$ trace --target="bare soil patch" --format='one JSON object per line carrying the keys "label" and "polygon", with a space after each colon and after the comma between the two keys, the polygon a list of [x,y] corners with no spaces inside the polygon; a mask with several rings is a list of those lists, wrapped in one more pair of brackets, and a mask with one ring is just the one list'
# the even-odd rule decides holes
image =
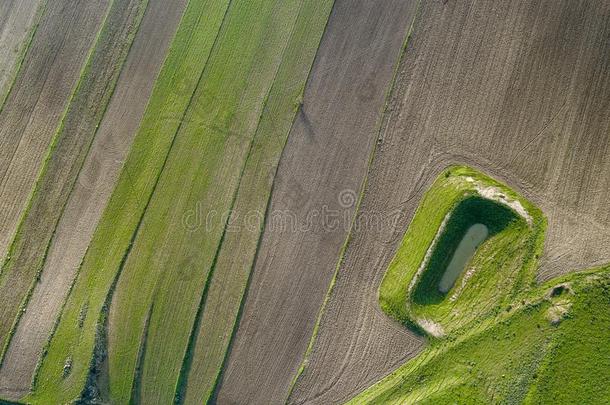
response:
{"label": "bare soil patch", "polygon": [[27,49],[32,31],[35,27],[44,6],[46,0],[5,0],[0,3],[0,109],[10,89],[22,59],[23,54]]}

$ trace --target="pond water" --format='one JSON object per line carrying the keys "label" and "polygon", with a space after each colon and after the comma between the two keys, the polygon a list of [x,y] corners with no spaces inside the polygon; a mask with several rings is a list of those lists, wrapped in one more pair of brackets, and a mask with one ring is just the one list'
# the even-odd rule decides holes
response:
{"label": "pond water", "polygon": [[460,242],[448,266],[439,283],[438,290],[443,293],[447,293],[453,286],[455,282],[480,245],[489,236],[489,229],[483,224],[478,223],[473,225],[469,228]]}

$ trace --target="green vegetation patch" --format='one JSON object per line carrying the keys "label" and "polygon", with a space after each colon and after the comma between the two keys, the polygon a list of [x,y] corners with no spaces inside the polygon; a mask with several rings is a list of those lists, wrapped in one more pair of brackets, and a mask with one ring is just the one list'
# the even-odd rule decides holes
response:
{"label": "green vegetation patch", "polygon": [[[298,95],[287,103],[288,108],[277,114],[266,109],[270,100],[288,88],[303,89],[305,75],[278,76],[280,70],[291,63],[284,56],[297,57],[308,67],[314,58],[310,46],[304,47],[311,35],[316,49],[321,31],[309,29],[300,44],[290,43],[296,24],[301,31],[303,22],[313,15],[327,16],[327,7],[305,7],[302,0],[280,0],[257,2],[234,0],[230,5],[182,124],[177,133],[166,162],[123,267],[112,301],[108,332],[108,344],[111,401],[122,402],[133,396],[133,387],[140,386],[138,395],[143,403],[169,403],[174,400],[181,401],[188,366],[182,367],[194,353],[189,351],[201,306],[208,304],[215,308],[221,303],[207,301],[210,279],[214,274],[221,244],[234,233],[241,234],[242,228],[227,219],[234,207],[239,187],[249,158],[257,153],[254,148],[263,146],[267,136],[279,135],[273,132],[257,132],[263,116],[284,129],[283,138],[292,122]],[[220,321],[221,325],[205,323],[204,328],[219,328],[226,323],[230,326],[216,335],[215,340],[223,340],[231,334],[237,309]],[[224,357],[214,360],[215,372],[206,373],[205,385],[212,388]],[[149,329],[144,333],[146,315],[151,307]],[[141,344],[147,347],[138,366],[138,355]],[[140,365],[141,369],[140,381],[134,381],[134,371]],[[265,187],[255,191],[266,201]],[[255,162],[262,165],[276,156],[270,156]],[[222,288],[236,288],[239,299],[243,293],[230,283]],[[303,61],[298,54],[306,51],[310,57]],[[295,66],[295,73],[302,67]]]}
{"label": "green vegetation patch", "polygon": [[[176,397],[186,403],[203,403],[209,400],[218,381],[236,323],[243,297],[255,257],[259,239],[263,229],[263,217],[266,212],[278,163],[295,115],[301,106],[305,84],[309,72],[332,6],[333,0],[300,1],[282,1],[281,13],[274,12],[273,20],[280,20],[285,23],[294,21],[289,27],[290,33],[273,28],[276,34],[287,40],[273,83],[266,98],[248,154],[244,162],[234,200],[231,204],[229,224],[219,243],[206,285],[202,294],[199,312],[191,334],[188,350],[185,355]],[[252,221],[254,212],[258,220]]]}
{"label": "green vegetation patch", "polygon": [[605,403],[610,402],[610,336],[610,267],[595,274],[570,276],[564,278],[568,281],[550,290],[554,304],[546,313],[546,319],[555,324],[559,323],[549,352],[538,372],[539,376],[527,399],[531,403],[552,403],[557,404],[580,403]]}
{"label": "green vegetation patch", "polygon": [[[305,2],[301,0],[253,2],[242,0],[215,2],[192,0],[188,5],[152,95],[141,126],[114,191],[94,235],[39,372],[34,393],[27,399],[41,403],[63,403],[82,396],[84,386],[89,396],[96,381],[105,383],[102,399],[115,403],[127,403],[136,399],[143,403],[181,402],[188,396],[206,399],[210,395],[222,365],[245,287],[260,228],[244,249],[239,283],[231,284],[230,300],[208,298],[208,292],[219,291],[210,285],[217,263],[226,271],[237,250],[219,254],[223,241],[239,242],[229,229],[228,216],[236,206],[240,209],[266,207],[277,162],[302,96],[303,87],[333,1]],[[197,348],[196,340],[206,305],[214,309],[226,303],[226,316],[211,325],[210,333],[201,337],[211,344]],[[204,362],[207,369],[192,381],[188,379],[191,366],[197,368]],[[211,356],[204,353],[212,344],[215,349]],[[251,184],[261,185],[250,191]]]}
{"label": "green vegetation patch", "polygon": [[[388,315],[428,336],[441,337],[487,314],[499,312],[523,286],[534,283],[534,265],[533,260],[542,248],[542,238],[546,222],[540,211],[504,185],[467,167],[456,166],[448,168],[438,178],[425,195],[382,282],[379,293],[381,306]],[[483,224],[489,229],[489,236],[478,248],[449,291],[444,293],[439,290],[439,283],[460,242],[469,228],[475,224]]]}
{"label": "green vegetation patch", "polygon": [[[353,399],[351,403],[381,403],[385,404],[424,403],[436,404],[453,403],[483,404],[494,403],[523,404],[605,403],[610,400],[610,376],[607,371],[610,359],[610,267],[590,273],[577,273],[563,279],[563,283],[554,281],[522,294],[511,309],[484,320],[471,330],[454,339],[434,340],[424,351],[388,376]],[[569,279],[569,291],[558,296],[553,295],[553,289],[564,284]]]}

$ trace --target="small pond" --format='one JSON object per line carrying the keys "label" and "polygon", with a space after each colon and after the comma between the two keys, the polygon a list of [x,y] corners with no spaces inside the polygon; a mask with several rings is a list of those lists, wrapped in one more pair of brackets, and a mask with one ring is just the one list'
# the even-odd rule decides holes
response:
{"label": "small pond", "polygon": [[439,292],[446,293],[453,287],[455,282],[464,269],[467,264],[474,255],[477,249],[487,238],[489,234],[489,230],[487,226],[480,223],[476,223],[469,228],[460,242],[449,263],[438,285]]}

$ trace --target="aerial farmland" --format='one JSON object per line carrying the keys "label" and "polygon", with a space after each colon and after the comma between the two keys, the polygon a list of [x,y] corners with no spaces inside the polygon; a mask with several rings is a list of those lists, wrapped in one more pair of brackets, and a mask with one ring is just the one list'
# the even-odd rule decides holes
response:
{"label": "aerial farmland", "polygon": [[0,404],[553,404],[610,404],[610,2],[606,0],[172,0],[0,0]]}

